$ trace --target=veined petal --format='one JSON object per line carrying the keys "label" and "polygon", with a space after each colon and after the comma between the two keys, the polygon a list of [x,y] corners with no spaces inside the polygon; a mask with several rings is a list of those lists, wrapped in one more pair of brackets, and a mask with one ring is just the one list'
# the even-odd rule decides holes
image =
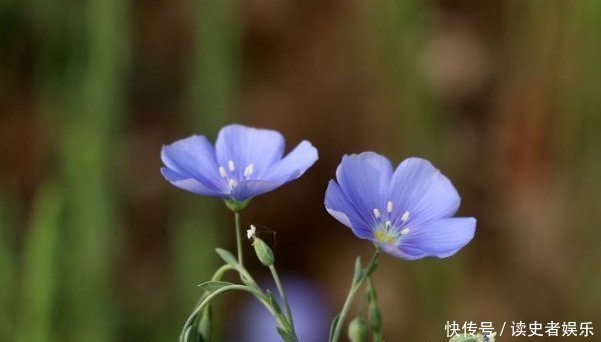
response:
{"label": "veined petal", "polygon": [[282,185],[282,183],[260,180],[244,180],[239,182],[235,188],[231,191],[230,196],[233,199],[239,202],[242,202],[253,197],[269,192]]}
{"label": "veined petal", "polygon": [[161,172],[165,179],[175,186],[184,190],[197,194],[205,196],[222,197],[227,197],[224,193],[210,188],[204,185],[195,179],[190,177],[184,176],[166,167],[161,168]]}
{"label": "veined petal", "polygon": [[475,218],[447,218],[445,219],[432,221],[419,226],[411,227],[409,233],[401,238],[398,248],[402,253],[402,258],[412,260],[430,256],[440,258],[445,258],[454,254],[468,243],[474,237],[476,222]]}
{"label": "veined petal", "polygon": [[364,222],[375,222],[373,215],[373,210],[376,209],[382,210],[387,203],[390,183],[392,175],[392,167],[388,159],[378,154],[371,152],[366,152],[356,155],[352,155],[344,156],[337,170],[336,175],[339,184],[342,191],[361,217]]}
{"label": "veined petal", "polygon": [[270,166],[282,158],[285,146],[285,140],[279,132],[273,130],[261,129],[234,124],[225,127],[220,130],[216,142],[216,154],[219,165],[226,168],[239,179],[244,175],[245,169],[252,164],[254,169],[253,178],[260,179],[262,174],[268,170]]}
{"label": "veined petal", "polygon": [[203,136],[192,136],[164,146],[161,151],[161,158],[166,167],[185,178],[190,178],[194,179],[212,192],[221,192],[224,188],[225,184],[222,178],[219,174],[217,161],[212,144]]}
{"label": "veined petal", "polygon": [[300,143],[287,155],[284,158],[272,165],[269,171],[266,172],[263,178],[267,180],[270,180],[278,182],[287,182],[299,177],[310,167],[317,161],[318,157],[317,149],[309,142],[305,140]]}
{"label": "veined petal", "polygon": [[456,190],[450,181],[428,161],[420,158],[408,158],[399,165],[393,175],[389,196],[394,205],[392,216],[394,218],[395,224],[399,224],[404,213],[409,212],[409,223],[418,225],[422,223],[437,219],[449,217],[455,214],[460,204],[461,200]]}
{"label": "veined petal", "polygon": [[368,225],[364,222],[359,214],[348,200],[338,184],[335,181],[331,180],[326,191],[325,201],[326,211],[340,222],[350,228],[357,237],[367,239],[374,235]]}

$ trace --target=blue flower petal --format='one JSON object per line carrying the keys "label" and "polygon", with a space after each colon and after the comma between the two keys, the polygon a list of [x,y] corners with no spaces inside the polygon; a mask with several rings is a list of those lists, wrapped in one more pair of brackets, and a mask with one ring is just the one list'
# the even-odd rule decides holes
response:
{"label": "blue flower petal", "polygon": [[276,182],[288,182],[299,177],[310,167],[317,161],[318,157],[317,149],[309,142],[305,140],[300,143],[287,155],[284,158],[272,165],[271,169],[265,174],[264,179]]}
{"label": "blue flower petal", "polygon": [[392,215],[395,224],[399,224],[402,217],[405,212],[409,212],[409,224],[419,225],[419,224],[433,220],[449,217],[455,214],[460,204],[461,200],[456,190],[448,178],[438,171],[429,161],[419,158],[408,158],[399,165],[392,177],[392,181],[389,198],[393,202],[394,206]]}
{"label": "blue flower petal", "polygon": [[419,226],[410,227],[410,232],[401,238],[398,248],[400,252],[398,256],[404,259],[412,260],[431,256],[439,258],[445,258],[454,254],[472,240],[475,232],[476,221],[475,218],[461,218],[448,218],[429,222]]}
{"label": "blue flower petal", "polygon": [[222,128],[219,133],[215,145],[217,158],[219,165],[227,169],[229,173],[235,174],[237,179],[241,179],[244,175],[245,169],[252,164],[253,170],[253,178],[258,179],[262,179],[262,175],[267,172],[270,166],[278,161],[282,158],[285,146],[285,140],[279,132],[271,130],[255,128],[234,124]]}
{"label": "blue flower petal", "polygon": [[190,178],[194,179],[210,192],[217,193],[222,193],[226,185],[223,179],[219,174],[218,166],[214,150],[212,144],[203,136],[192,136],[163,147],[161,153],[161,158],[166,167],[174,172],[174,174],[179,174],[184,179]]}
{"label": "blue flower petal", "polygon": [[375,208],[382,211],[386,206],[392,174],[392,167],[388,159],[382,156],[372,152],[366,152],[356,155],[344,156],[337,170],[336,175],[338,183],[349,201],[360,215],[364,223],[374,222],[373,212]]}
{"label": "blue flower petal", "polygon": [[201,183],[194,179],[182,175],[166,167],[161,168],[161,172],[165,179],[175,186],[184,190],[197,194],[207,196],[222,197],[226,197],[226,194],[207,187]]}
{"label": "blue flower petal", "polygon": [[243,180],[233,189],[230,195],[232,199],[241,202],[273,190],[282,185],[281,183],[277,182],[268,181],[262,180]]}
{"label": "blue flower petal", "polygon": [[335,181],[331,180],[326,191],[325,202],[326,210],[335,218],[344,225],[350,228],[357,237],[364,239],[370,239],[373,235],[373,234],[368,224],[364,223],[360,215],[359,214],[348,200],[338,184]]}

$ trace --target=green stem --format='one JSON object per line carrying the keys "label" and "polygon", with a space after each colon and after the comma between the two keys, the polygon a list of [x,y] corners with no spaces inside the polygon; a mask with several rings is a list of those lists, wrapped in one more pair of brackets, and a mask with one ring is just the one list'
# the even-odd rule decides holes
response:
{"label": "green stem", "polygon": [[294,332],[294,325],[290,307],[287,300],[284,292],[283,287],[279,278],[277,271],[273,265],[272,264],[269,268],[271,272],[277,288],[281,299],[284,305],[286,311],[286,315],[289,321],[291,327]]}
{"label": "green stem", "polygon": [[357,292],[361,287],[368,274],[375,266],[376,261],[379,254],[379,250],[378,247],[371,258],[369,263],[367,267],[361,271],[361,275],[354,280],[339,316],[338,322],[332,335],[332,340],[329,342],[338,342],[342,328],[344,324],[345,319],[351,306],[355,296]]}
{"label": "green stem", "polygon": [[241,267],[242,265],[243,267],[243,252],[242,248],[241,231],[240,218],[240,214],[239,212],[235,212],[235,223],[236,235],[237,249],[238,261]]}
{"label": "green stem", "polygon": [[[367,278],[368,282],[367,289],[369,305],[368,306],[368,310],[372,310],[372,306],[374,306],[377,313],[376,312],[377,317],[373,317],[369,316],[370,321],[370,325],[372,328],[373,333],[372,340],[374,342],[383,342],[383,337],[381,329],[381,321],[380,312],[379,306],[377,300],[377,295],[371,274]],[[372,319],[378,320],[378,322],[371,322]]]}

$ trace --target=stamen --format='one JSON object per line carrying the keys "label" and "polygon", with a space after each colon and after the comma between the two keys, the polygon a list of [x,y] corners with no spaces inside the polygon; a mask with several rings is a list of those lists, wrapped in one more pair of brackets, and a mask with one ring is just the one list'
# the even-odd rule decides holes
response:
{"label": "stamen", "polygon": [[410,231],[410,229],[408,228],[403,228],[405,229],[401,230],[400,234],[403,235],[405,235],[409,233]]}
{"label": "stamen", "polygon": [[402,215],[401,220],[403,222],[407,222],[409,219],[410,214],[409,211],[407,211]]}
{"label": "stamen", "polygon": [[235,166],[233,161],[231,159],[228,163],[229,170],[232,172],[235,171]]}
{"label": "stamen", "polygon": [[373,209],[374,216],[379,219],[381,217],[381,213],[380,213],[379,209],[375,208],[376,209]]}
{"label": "stamen", "polygon": [[392,213],[393,209],[393,205],[392,201],[388,201],[387,206],[387,211],[388,213]]}
{"label": "stamen", "polygon": [[392,222],[389,220],[385,222],[385,225],[386,229],[390,229],[392,226]]}
{"label": "stamen", "polygon": [[225,168],[222,166],[219,167],[219,172],[221,176],[221,177],[226,178],[227,176],[227,174]]}
{"label": "stamen", "polygon": [[253,173],[254,169],[254,165],[251,163],[245,168],[244,172],[244,176],[247,177],[248,177]]}
{"label": "stamen", "polygon": [[229,187],[233,189],[234,188],[237,186],[237,181],[233,179],[230,179],[228,183]]}

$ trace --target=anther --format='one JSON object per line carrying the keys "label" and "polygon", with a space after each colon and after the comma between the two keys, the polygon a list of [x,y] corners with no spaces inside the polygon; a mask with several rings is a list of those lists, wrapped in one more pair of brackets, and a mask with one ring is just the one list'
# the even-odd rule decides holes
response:
{"label": "anther", "polygon": [[227,174],[225,168],[222,166],[219,167],[219,172],[221,176],[221,177],[226,178],[227,176]]}
{"label": "anther", "polygon": [[248,177],[253,173],[254,169],[254,165],[251,163],[245,168],[244,172],[244,176],[247,177]]}
{"label": "anther", "polygon": [[392,222],[389,220],[385,222],[385,226],[388,230],[389,229],[392,227]]}
{"label": "anther", "polygon": [[235,171],[235,166],[233,161],[231,159],[228,163],[229,170],[232,172]]}
{"label": "anther", "polygon": [[380,213],[379,209],[375,208],[376,209],[373,209],[374,216],[379,219],[381,217],[381,213]]}
{"label": "anther", "polygon": [[237,186],[237,181],[233,179],[230,179],[228,183],[229,187],[233,189],[234,188]]}
{"label": "anther", "polygon": [[406,211],[403,215],[402,214],[401,221],[406,222],[409,220],[410,213],[408,212],[410,211]]}
{"label": "anther", "polygon": [[408,228],[403,228],[405,229],[401,230],[400,234],[403,235],[405,235],[409,233],[410,231],[410,229]]}
{"label": "anther", "polygon": [[393,205],[392,201],[388,201],[387,206],[387,211],[388,213],[392,213],[393,209]]}

